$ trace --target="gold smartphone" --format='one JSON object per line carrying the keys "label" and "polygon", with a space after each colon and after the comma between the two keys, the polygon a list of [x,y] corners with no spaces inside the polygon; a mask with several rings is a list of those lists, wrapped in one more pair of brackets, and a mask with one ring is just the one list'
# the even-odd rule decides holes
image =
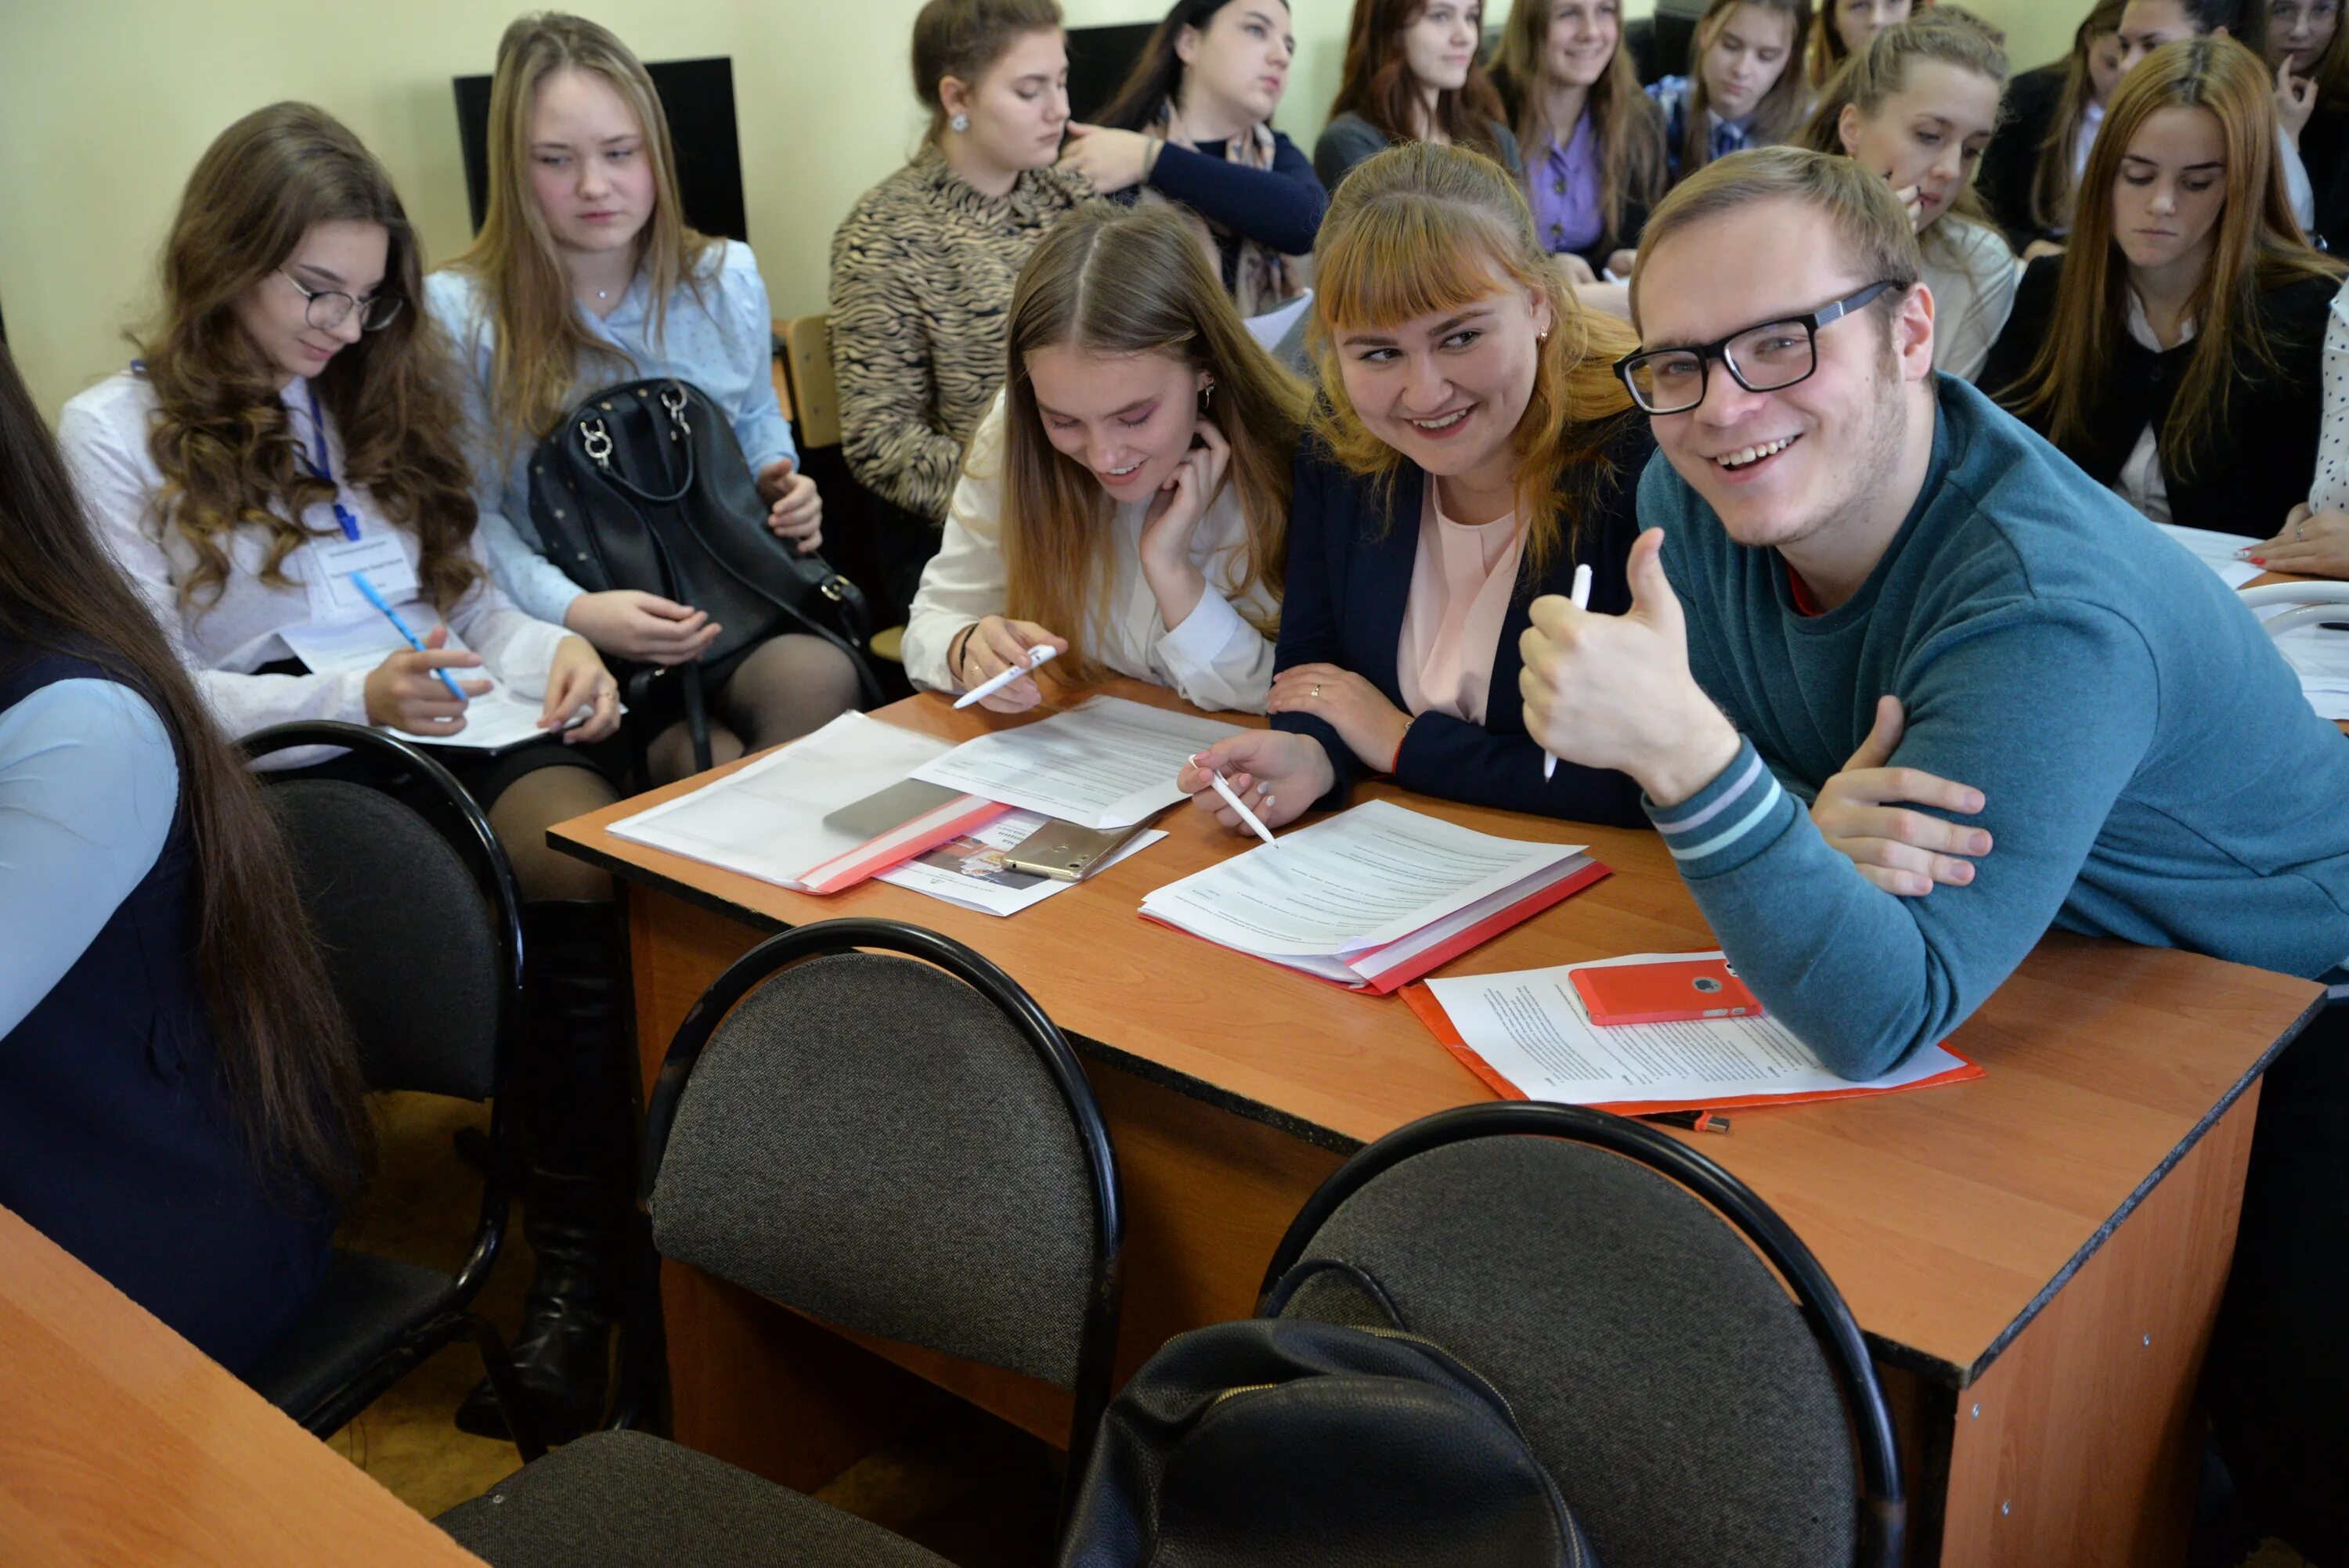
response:
{"label": "gold smartphone", "polygon": [[1139,822],[1118,829],[1097,830],[1051,819],[1004,853],[1008,868],[1065,882],[1077,882],[1117,851],[1147,824]]}

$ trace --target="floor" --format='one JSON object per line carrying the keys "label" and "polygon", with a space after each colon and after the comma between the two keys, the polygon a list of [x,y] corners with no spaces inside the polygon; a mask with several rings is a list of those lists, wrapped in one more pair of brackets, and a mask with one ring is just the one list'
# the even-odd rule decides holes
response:
{"label": "floor", "polygon": [[[1051,1452],[1043,1446],[973,1410],[966,1418],[948,1418],[921,1442],[887,1446],[818,1493],[826,1501],[895,1530],[966,1568],[1009,1568],[1049,1560],[1051,1515],[1059,1484]],[[464,1342],[443,1350],[331,1439],[335,1448],[428,1517],[485,1491],[520,1465],[512,1445],[460,1433],[449,1418],[481,1374],[476,1351]],[[460,1101],[396,1094],[382,1099],[383,1150],[378,1179],[340,1239],[347,1244],[443,1268],[454,1268],[467,1247],[478,1180],[454,1155],[450,1138],[462,1126],[486,1126],[486,1114]],[[479,1305],[510,1338],[530,1270],[528,1250],[517,1225]],[[2287,1546],[2271,1541],[2242,1563],[2240,1568],[2314,1568]]]}

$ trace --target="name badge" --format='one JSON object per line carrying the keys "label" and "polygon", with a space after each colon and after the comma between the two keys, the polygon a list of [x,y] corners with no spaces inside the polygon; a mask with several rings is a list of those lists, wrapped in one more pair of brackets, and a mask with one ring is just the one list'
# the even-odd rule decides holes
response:
{"label": "name badge", "polygon": [[350,573],[362,571],[388,602],[398,605],[419,598],[420,591],[419,578],[399,538],[387,531],[364,534],[359,540],[315,539],[305,547],[311,564],[305,580],[313,622],[330,622],[374,613],[368,602],[350,581]]}

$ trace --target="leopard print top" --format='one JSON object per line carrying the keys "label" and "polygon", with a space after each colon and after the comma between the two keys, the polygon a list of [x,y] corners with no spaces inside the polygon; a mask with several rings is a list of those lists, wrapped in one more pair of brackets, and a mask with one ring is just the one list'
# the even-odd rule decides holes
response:
{"label": "leopard print top", "polygon": [[1007,315],[1018,273],[1046,229],[1093,195],[1083,178],[1049,168],[1022,171],[1012,191],[1000,198],[983,195],[955,173],[934,145],[861,197],[837,230],[831,251],[830,335],[846,460],[858,480],[885,499],[920,516],[943,521],[967,442],[1003,382]]}

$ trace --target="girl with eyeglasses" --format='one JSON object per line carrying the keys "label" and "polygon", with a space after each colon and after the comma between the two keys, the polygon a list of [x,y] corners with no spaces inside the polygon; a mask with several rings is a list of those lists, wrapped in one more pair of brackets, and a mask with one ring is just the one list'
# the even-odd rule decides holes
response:
{"label": "girl with eyeglasses", "polygon": [[2344,44],[2340,0],[2249,0],[2244,42],[2259,50],[2271,72],[2277,73],[2279,118],[2285,135],[2296,148],[2315,201],[2313,231],[2337,244],[2349,242],[2349,45]]}
{"label": "girl with eyeglasses", "polygon": [[[1560,763],[1550,779],[1521,718],[1518,645],[1534,596],[1569,590],[1578,564],[1593,568],[1592,608],[1617,614],[1630,607],[1624,565],[1637,528],[1632,497],[1652,439],[1610,364],[1636,342],[1624,324],[1578,307],[1539,240],[1522,193],[1498,165],[1463,150],[1416,142],[1390,149],[1360,166],[1336,193],[1316,247],[1315,337],[1324,394],[1298,457],[1277,672],[1266,707],[1274,727],[1217,744],[1200,760],[1253,796],[1268,825],[1343,802],[1353,781],[1377,773],[1435,797],[1631,826],[1644,820],[1633,784],[1620,774]],[[1180,784],[1228,827],[1238,821],[1198,769],[1185,769]]]}
{"label": "girl with eyeglasses", "polygon": [[1970,380],[1979,374],[2012,309],[2019,271],[2012,253],[1971,187],[1975,169],[1997,126],[2007,67],[2001,34],[1958,6],[1940,5],[1876,35],[1832,79],[1800,140],[1815,150],[1846,155],[1889,180],[1908,205],[1918,232],[1925,283],[1934,298],[1934,367]]}
{"label": "girl with eyeglasses", "polygon": [[[295,718],[387,725],[428,740],[460,737],[467,710],[443,679],[476,698],[486,673],[543,705],[541,726],[565,733],[498,754],[444,748],[440,758],[483,806],[513,865],[525,903],[527,1066],[537,1168],[525,1213],[541,1277],[515,1357],[554,1430],[590,1425],[604,1386],[602,1321],[555,1323],[557,1302],[583,1312],[616,1262],[630,1200],[632,1053],[621,1029],[621,950],[606,875],[545,847],[547,827],[616,799],[610,776],[578,748],[614,734],[620,718],[615,682],[586,639],[517,609],[492,578],[481,543],[450,350],[429,315],[414,307],[422,283],[417,240],[385,170],[345,127],[311,106],[280,103],[226,129],[197,164],[163,249],[160,319],[143,339],[144,360],[68,402],[58,432],[87,507],[232,739]],[[309,672],[280,634],[307,625],[383,624],[348,580],[354,566],[429,629],[425,651],[393,653],[370,670]]]}
{"label": "girl with eyeglasses", "polygon": [[2327,328],[2341,309],[2342,266],[2307,246],[2290,214],[2275,155],[2271,78],[2258,56],[2229,38],[2209,36],[2158,47],[2122,80],[2083,178],[2068,251],[2032,263],[1982,384],[2100,482],[2110,486],[2150,519],[2266,540],[2292,526],[2317,472],[2325,402],[2321,362]]}

